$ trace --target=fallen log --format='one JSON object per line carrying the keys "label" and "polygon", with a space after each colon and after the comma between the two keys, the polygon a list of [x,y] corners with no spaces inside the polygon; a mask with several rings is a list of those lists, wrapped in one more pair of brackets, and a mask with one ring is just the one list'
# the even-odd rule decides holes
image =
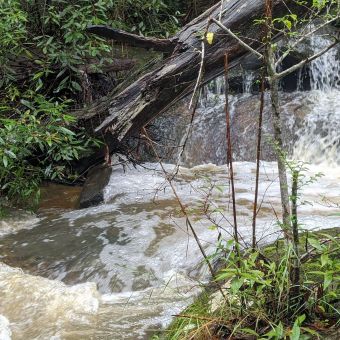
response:
{"label": "fallen log", "polygon": [[[214,42],[210,45],[205,42],[205,46],[203,82],[213,79],[223,71],[223,54],[228,53],[231,68],[239,64],[248,52],[238,41],[227,34],[216,24],[210,21],[211,17],[217,19],[221,16],[221,22],[240,37],[256,51],[263,47],[261,40],[263,35],[261,25],[255,25],[254,20],[263,17],[264,7],[264,0],[225,0],[223,4],[219,3],[214,6],[185,26],[171,41],[176,43],[172,55],[162,62],[158,68],[151,72],[144,75],[124,90],[110,98],[108,107],[103,111],[98,112],[104,119],[100,118],[100,123],[95,130],[96,134],[110,132],[114,138],[120,141],[130,133],[138,131],[155,117],[186,94],[192,92],[200,69],[202,40],[207,29],[208,22],[210,22],[209,31],[214,33]],[[307,11],[307,7],[297,6],[293,0],[273,0],[273,12],[275,16],[282,16],[292,12],[300,15]],[[95,119],[98,121],[98,114]]]}
{"label": "fallen log", "polygon": [[104,64],[100,65],[99,61],[94,59],[87,60],[85,63],[78,66],[78,70],[81,71],[85,72],[89,74],[92,74],[100,72],[107,73],[112,72],[116,72],[127,71],[133,68],[136,64],[136,60],[132,59],[124,58],[114,58],[113,57],[112,62],[105,62]]}
{"label": "fallen log", "polygon": [[148,38],[116,29],[108,27],[101,25],[94,25],[89,27],[88,27],[87,31],[105,38],[115,40],[113,41],[118,42],[125,43],[133,47],[138,47],[142,48],[151,49],[162,52],[172,52],[177,45],[175,39],[168,39]]}
{"label": "fallen log", "polygon": [[[94,59],[84,60],[83,63],[77,66],[78,71],[88,74],[93,74],[101,72],[105,73],[114,72],[118,72],[131,70],[136,64],[136,60],[132,59],[114,58],[110,63],[106,62],[104,64],[100,64],[99,60]],[[12,72],[14,80],[18,83],[22,83],[29,80],[35,73],[41,70],[41,66],[33,60],[25,56],[21,56],[14,60],[10,60],[7,66]],[[56,74],[58,74],[62,68],[61,64],[50,65],[50,69]],[[43,60],[42,54],[38,55],[38,60]],[[1,70],[1,64],[0,67]]]}

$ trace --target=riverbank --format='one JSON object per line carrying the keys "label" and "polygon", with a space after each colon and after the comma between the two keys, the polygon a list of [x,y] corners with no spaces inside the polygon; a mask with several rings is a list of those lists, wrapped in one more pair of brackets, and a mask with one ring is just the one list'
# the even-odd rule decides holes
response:
{"label": "riverbank", "polygon": [[[233,277],[226,275],[234,263],[226,265],[229,270],[223,269],[216,276],[222,290],[205,290],[191,305],[178,315],[167,330],[153,338],[170,340],[181,339],[281,339],[289,337],[291,339],[311,339],[320,336],[324,339],[337,339],[340,331],[339,322],[340,311],[339,296],[340,245],[339,240],[340,228],[333,228],[315,232],[307,232],[302,234],[300,240],[301,264],[301,292],[302,306],[297,314],[293,317],[283,311],[276,313],[283,307],[289,309],[284,293],[284,288],[278,285],[284,276],[283,270],[289,271],[288,265],[283,265],[289,251],[283,240],[279,240],[272,244],[261,249],[257,255],[245,252],[240,268]],[[244,278],[241,284],[239,278]]]}

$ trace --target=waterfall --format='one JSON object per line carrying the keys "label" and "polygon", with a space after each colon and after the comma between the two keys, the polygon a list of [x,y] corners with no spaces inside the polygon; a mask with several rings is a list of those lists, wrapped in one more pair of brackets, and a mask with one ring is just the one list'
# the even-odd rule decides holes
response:
{"label": "waterfall", "polygon": [[[340,63],[338,59],[339,49],[334,48],[310,63],[310,78],[312,91],[307,94],[311,102],[311,107],[310,111],[305,117],[303,126],[297,132],[297,141],[295,142],[293,154],[294,158],[310,163],[317,164],[324,164],[330,166],[340,166],[340,108],[339,104],[340,100]],[[313,36],[310,41],[313,52],[313,54],[329,46],[331,42],[326,38],[322,36]]]}
{"label": "waterfall", "polygon": [[[297,75],[297,92],[287,93],[281,89],[281,103],[285,138],[289,151],[289,157],[309,163],[336,166],[340,165],[340,142],[339,138],[340,124],[340,64],[338,58],[339,50],[334,48],[310,63],[308,68],[301,69]],[[222,164],[226,162],[225,119],[224,102],[224,76],[215,79],[203,88],[199,106],[190,133],[185,152],[182,156],[181,163],[186,166],[192,166],[204,163]],[[252,94],[253,85],[256,74],[253,70],[240,70],[230,75],[230,81],[234,84],[238,76],[244,81],[239,89],[241,93],[230,95],[229,106],[232,119],[233,140],[235,148],[234,160],[255,161],[256,124],[258,111],[259,94]],[[308,50],[310,55],[314,54],[330,45],[331,41],[324,35],[315,35],[307,41],[304,50]],[[268,134],[272,133],[269,99],[266,95],[264,130]],[[264,160],[275,160],[271,145],[267,144],[264,148],[262,155]],[[310,84],[311,91],[303,91],[303,82],[306,77],[306,72],[309,72]]]}
{"label": "waterfall", "polygon": [[253,80],[254,82],[255,75],[253,71],[247,71],[247,69],[244,73],[243,78],[243,93],[246,94],[251,94],[253,85]]}
{"label": "waterfall", "polygon": [[224,99],[225,93],[224,77],[220,76],[216,78],[210,81],[209,83],[202,87],[201,94],[199,100],[199,107],[204,108],[204,107],[208,107]]}
{"label": "waterfall", "polygon": [[[24,214],[0,222],[0,237],[1,260],[9,265],[0,264],[0,339],[9,339],[12,333],[14,339],[59,339],[70,336],[75,339],[103,338],[132,340],[149,338],[151,331],[167,325],[174,314],[178,314],[189,304],[208,278],[208,272],[194,239],[186,227],[186,219],[180,212],[177,200],[164,177],[163,170],[159,164],[145,163],[139,166],[114,167],[110,180],[104,191],[104,201],[102,205],[81,210],[67,211],[51,209],[45,211],[37,218]],[[219,236],[211,227],[213,219],[224,228],[223,238],[228,239],[231,232],[231,220],[229,180],[226,164],[226,132],[224,78],[218,77],[203,88],[200,101],[181,163],[192,168],[178,167],[164,162],[163,167],[168,174],[178,171],[173,183],[177,193],[188,210],[198,236],[207,253],[213,255]],[[334,49],[311,64],[312,91],[280,92],[285,139],[294,158],[317,164],[340,166],[340,108],[339,67],[336,53]],[[253,211],[257,125],[260,96],[252,92],[254,72],[234,72],[229,79],[236,84],[237,91],[229,96],[229,108],[231,116],[236,199],[238,208],[239,231],[243,240],[250,240]],[[325,177],[301,189],[301,200],[314,203],[299,207],[299,222],[307,229],[321,229],[331,226],[340,228],[338,214],[340,173],[337,167],[333,173],[329,167]],[[279,234],[276,213],[281,210],[280,194],[276,162],[261,162],[259,194],[262,198],[257,217],[258,240],[275,240]],[[176,145],[184,144],[187,123],[192,111],[184,110],[170,120],[163,119],[157,127],[157,133],[174,131],[172,138],[165,134],[165,139]],[[275,160],[271,143],[265,143],[266,137],[272,133],[271,109],[269,93],[265,95],[262,158],[271,161]],[[313,50],[317,51],[326,44],[322,37],[312,38]],[[321,170],[319,166],[310,166],[312,177]],[[209,211],[202,208],[209,196]],[[329,206],[323,201],[324,197],[335,204]],[[24,267],[24,272],[7,265]],[[223,219],[217,213],[223,209]],[[243,87],[238,85],[243,78]],[[300,79],[305,75],[301,70]]]}
{"label": "waterfall", "polygon": [[298,71],[297,80],[297,85],[296,90],[298,91],[302,91],[303,89],[303,76],[304,68],[300,68]]}
{"label": "waterfall", "polygon": [[[338,60],[337,55],[340,50],[335,47],[326,53],[311,62],[310,69],[311,89],[316,90],[320,90],[324,92],[329,91],[336,89],[340,90],[340,60]],[[322,36],[314,35],[311,39],[311,46],[314,53],[326,48],[331,44],[330,40]]]}

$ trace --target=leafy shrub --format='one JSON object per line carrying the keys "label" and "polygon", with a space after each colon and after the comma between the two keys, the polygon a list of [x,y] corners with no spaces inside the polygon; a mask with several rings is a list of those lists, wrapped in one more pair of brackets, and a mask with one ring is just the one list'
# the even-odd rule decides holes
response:
{"label": "leafy shrub", "polygon": [[109,25],[142,34],[164,36],[174,33],[177,28],[176,8],[180,3],[176,0],[165,1],[159,0],[76,0],[54,0],[50,1],[38,0],[2,0],[0,6],[0,94],[0,193],[13,203],[22,203],[34,205],[39,196],[39,186],[44,179],[64,179],[70,176],[70,161],[78,158],[94,141],[75,128],[75,119],[64,113],[76,102],[81,105],[84,99],[80,94],[85,91],[86,79],[85,65],[93,64],[100,73],[103,63],[112,61],[112,44],[108,41],[86,33],[86,26],[93,24]]}
{"label": "leafy shrub", "polygon": [[244,251],[241,261],[233,250],[234,244],[232,240],[220,247],[220,252],[224,255],[218,259],[225,259],[224,268],[220,271],[216,278],[217,283],[222,287],[225,297],[219,292],[212,294],[203,293],[201,297],[175,320],[162,339],[207,339],[212,337],[220,339],[228,338],[243,339],[289,339],[293,340],[319,338],[318,333],[337,324],[340,314],[335,304],[338,300],[339,293],[340,247],[339,240],[331,235],[320,233],[312,236],[305,234],[302,238],[301,243],[308,244],[307,255],[302,265],[303,275],[301,286],[301,294],[298,301],[289,304],[291,289],[289,274],[290,259],[294,251],[292,245],[286,245],[283,240],[272,246],[264,247],[263,252],[248,250]]}
{"label": "leafy shrub", "polygon": [[181,16],[181,10],[183,9],[185,1],[171,0],[164,1],[162,0],[115,0],[113,3],[113,11],[111,15],[112,21],[112,26],[133,32],[138,34],[145,35],[163,37],[167,37],[174,34],[178,30],[179,19]]}
{"label": "leafy shrub", "polygon": [[27,35],[26,26],[27,20],[26,13],[22,11],[17,0],[4,0],[0,2],[0,14],[1,18],[0,23],[0,88],[8,84],[8,82],[13,81],[13,70],[9,67],[9,62],[24,53],[24,45]]}
{"label": "leafy shrub", "polygon": [[[69,176],[66,165],[71,161],[79,158],[80,154],[85,152],[88,146],[95,142],[86,137],[83,132],[74,132],[70,129],[75,121],[74,117],[64,114],[69,103],[65,101],[47,100],[42,96],[31,93],[31,97],[27,95],[21,100],[19,108],[1,107],[2,113],[0,120],[0,196],[6,196],[11,202],[16,204],[20,203],[27,204],[32,207],[37,203],[39,196],[39,187],[43,179],[62,179]],[[13,117],[8,117],[10,111]],[[5,118],[4,111],[7,117]]]}
{"label": "leafy shrub", "polygon": [[[11,69],[11,64],[23,56],[31,61],[29,84],[25,83],[24,87],[28,85],[36,91],[52,96],[56,94],[69,96],[81,92],[84,66],[93,62],[100,72],[103,63],[112,61],[112,47],[111,42],[86,33],[87,26],[95,24],[109,25],[137,33],[146,35],[167,36],[174,33],[178,27],[177,17],[179,13],[175,9],[178,5],[177,1],[169,1],[169,6],[162,0],[137,1],[125,0],[94,1],[88,0],[73,1],[57,0],[49,2],[30,0],[25,1],[15,0],[4,0],[0,5],[0,16],[6,19],[0,23],[0,57],[3,80],[14,80],[9,75],[15,73],[15,69]],[[51,88],[51,78],[54,82]]]}

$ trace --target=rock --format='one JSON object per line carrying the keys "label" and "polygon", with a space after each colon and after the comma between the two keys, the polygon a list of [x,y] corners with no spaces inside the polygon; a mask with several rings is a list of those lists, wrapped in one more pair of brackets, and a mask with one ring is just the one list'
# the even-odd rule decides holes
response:
{"label": "rock", "polygon": [[[187,142],[185,151],[181,159],[183,166],[194,166],[199,164],[210,163],[221,165],[226,163],[226,125],[224,105],[224,96],[216,94],[215,98],[210,94],[201,107],[197,110],[190,136]],[[256,157],[258,118],[260,103],[259,94],[254,95],[248,94],[238,95],[230,97],[230,107],[232,115],[231,123],[233,147],[233,157],[235,161],[255,161]],[[149,133],[156,144],[158,154],[162,157],[164,162],[172,163],[177,161],[178,146],[183,144],[186,128],[190,121],[191,113],[188,109],[188,99],[186,99],[171,110],[155,119],[149,129]],[[284,141],[290,153],[293,151],[294,143],[298,138],[297,133],[305,123],[305,118],[311,111],[313,103],[309,92],[280,92],[280,99],[284,124],[283,129]],[[271,115],[271,107],[269,93],[266,93],[263,123],[262,154],[260,159],[273,162],[276,158],[273,147],[272,138],[273,133]],[[155,161],[155,158],[146,145],[141,144],[139,150],[142,161]]]}
{"label": "rock", "polygon": [[[190,98],[187,97],[180,101],[170,108],[163,114],[153,120],[147,127],[150,138],[155,142],[154,147],[159,157],[168,163],[176,163],[179,146],[181,143],[182,138],[191,119],[192,110],[189,110],[189,104]],[[147,141],[138,139],[138,136],[134,136],[128,140],[129,149],[135,149],[137,156],[142,162],[152,162],[156,160],[156,158],[152,149]]]}
{"label": "rock", "polygon": [[89,172],[82,191],[80,197],[80,208],[86,208],[97,205],[104,202],[104,190],[106,186],[109,182],[112,171],[112,167],[105,165],[99,165],[90,170]]}
{"label": "rock", "polygon": [[[255,161],[256,157],[258,118],[260,103],[259,96],[249,96],[239,99],[235,105],[235,111],[232,120],[232,128],[233,150],[234,159],[238,161]],[[291,153],[297,138],[296,132],[302,125],[305,117],[311,110],[310,103],[306,92],[296,92],[292,93],[281,93],[280,96],[282,119],[284,123],[282,127],[284,139],[287,149]],[[261,160],[274,161],[276,158],[273,147],[273,132],[271,114],[271,106],[268,92],[265,99],[265,107],[263,117],[263,134],[261,147]]]}
{"label": "rock", "polygon": [[115,153],[111,158],[110,164],[103,164],[96,166],[89,171],[79,199],[79,208],[86,208],[98,205],[104,202],[104,190],[108,184],[110,180],[111,175],[114,169],[121,168],[125,171],[125,166],[131,161],[124,155],[119,153]]}

